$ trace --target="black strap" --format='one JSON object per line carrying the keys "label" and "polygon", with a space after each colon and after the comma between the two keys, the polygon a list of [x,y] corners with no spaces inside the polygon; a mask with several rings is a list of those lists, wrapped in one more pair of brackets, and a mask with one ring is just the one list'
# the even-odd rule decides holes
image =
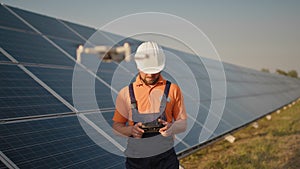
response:
{"label": "black strap", "polygon": [[129,91],[131,103],[132,108],[139,109],[137,107],[137,103],[134,92],[133,88],[133,84],[132,82],[129,86]]}
{"label": "black strap", "polygon": [[171,82],[170,81],[166,81],[166,85],[164,91],[164,95],[167,99],[168,97],[168,96],[170,88]]}
{"label": "black strap", "polygon": [[[132,82],[129,86],[129,91],[131,103],[131,108],[134,109],[138,110],[137,103],[135,96],[133,87],[133,83]],[[164,91],[164,96],[168,101],[168,96],[171,84],[171,82],[170,81],[166,81],[166,85]],[[161,119],[166,120],[165,110],[164,110],[160,117]],[[135,121],[134,123],[136,123]]]}
{"label": "black strap", "polygon": [[[168,97],[171,84],[171,82],[170,81],[166,81],[166,85],[164,91],[164,96],[167,102],[168,102]],[[165,121],[167,120],[165,110],[164,110],[162,114],[161,114],[159,118]],[[162,99],[163,101],[163,98]],[[166,110],[166,107],[165,108]]]}
{"label": "black strap", "polygon": [[[129,91],[130,97],[132,108],[134,108],[138,109],[137,106],[137,102],[135,96],[133,87],[133,83],[132,82],[129,86]],[[167,99],[168,97],[169,92],[171,84],[171,83],[170,81],[166,81],[166,85],[164,91],[164,95]]]}

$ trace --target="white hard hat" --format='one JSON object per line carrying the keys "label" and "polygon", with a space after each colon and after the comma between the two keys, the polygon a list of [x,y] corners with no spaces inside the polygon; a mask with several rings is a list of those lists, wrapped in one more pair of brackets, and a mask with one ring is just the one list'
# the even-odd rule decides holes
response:
{"label": "white hard hat", "polygon": [[139,70],[147,74],[154,74],[158,73],[164,69],[165,63],[165,57],[164,53],[162,49],[157,43],[153,42],[144,42],[138,47],[136,52],[135,55],[135,61]]}

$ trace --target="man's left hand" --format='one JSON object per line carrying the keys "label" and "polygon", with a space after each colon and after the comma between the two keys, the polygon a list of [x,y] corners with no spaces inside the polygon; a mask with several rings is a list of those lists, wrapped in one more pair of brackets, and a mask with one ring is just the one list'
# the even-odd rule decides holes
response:
{"label": "man's left hand", "polygon": [[157,120],[165,126],[158,131],[160,132],[162,136],[167,137],[172,135],[172,127],[171,129],[172,123],[170,123],[161,119]]}

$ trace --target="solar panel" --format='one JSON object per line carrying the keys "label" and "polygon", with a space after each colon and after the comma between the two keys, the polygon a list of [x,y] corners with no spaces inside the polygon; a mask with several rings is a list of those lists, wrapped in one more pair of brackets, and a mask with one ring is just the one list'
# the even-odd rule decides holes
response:
{"label": "solar panel", "polygon": [[7,169],[7,167],[1,160],[0,163],[0,169]]}
{"label": "solar panel", "polygon": [[0,65],[0,112],[0,119],[13,118],[31,116],[40,115],[61,113],[70,112],[70,110],[64,105],[49,93],[42,87],[37,83],[30,77],[15,65]]}
{"label": "solar panel", "polygon": [[[85,78],[84,81],[94,81],[94,86],[84,86],[84,84],[80,84],[76,85],[76,89],[74,89],[73,83],[73,76],[74,70],[70,68],[58,68],[36,67],[31,67],[27,66],[27,68],[43,81],[50,87],[71,104],[74,105],[73,100],[72,89],[73,89],[79,92],[75,92],[82,98],[76,103],[81,105],[79,111],[88,110],[100,109],[107,108],[113,108],[114,106],[111,96],[111,92],[109,88],[99,81],[94,79],[96,78],[87,72],[83,70],[75,72],[77,73],[81,73],[81,76]],[[93,104],[90,98],[92,92],[94,93],[97,100],[97,104]],[[94,87],[94,90],[91,88]]]}
{"label": "solar panel", "polygon": [[76,50],[73,49],[79,48],[78,47],[78,46],[85,43],[86,42],[82,40],[80,41],[68,40],[64,39],[52,38],[50,38],[53,42],[59,46],[70,55],[75,59],[76,59]]}
{"label": "solar panel", "polygon": [[6,56],[5,58],[5,54],[4,56],[0,51],[0,61],[5,61],[10,62],[10,61]]}
{"label": "solar panel", "polygon": [[[179,56],[183,56],[182,58],[192,71],[194,74],[200,90],[200,107],[196,121],[191,129],[183,141],[189,145],[188,148],[199,145],[201,142],[201,132],[207,130],[206,132],[211,134],[211,136],[202,140],[204,142],[218,137],[231,131],[260,117],[264,116],[267,112],[271,112],[299,97],[299,92],[290,92],[297,90],[297,85],[299,89],[299,80],[294,80],[290,78],[283,79],[283,78],[277,75],[269,74],[235,66],[229,64],[223,63],[226,76],[226,85],[227,91],[226,100],[222,98],[223,96],[218,93],[212,97],[211,88],[212,82],[217,89],[223,85],[222,71],[218,66],[217,62],[206,59],[202,61],[196,58],[175,50],[171,51]],[[211,105],[210,102],[220,102],[225,101],[225,108],[223,113],[220,117],[220,114],[212,111],[210,114],[211,121],[217,122],[220,121],[215,129],[211,123],[204,124],[207,121],[209,109]],[[190,105],[197,104],[192,102],[190,100],[186,102],[187,112],[189,112]],[[214,75],[209,78],[206,68]],[[193,123],[194,117],[190,117],[188,122]],[[201,63],[205,61],[205,66]],[[184,95],[186,99],[188,96]]]}
{"label": "solar panel", "polygon": [[30,13],[26,11],[16,8],[10,7],[12,10],[38,30],[45,35],[51,37],[58,37],[64,39],[68,39],[80,41],[83,40],[75,34],[66,27],[60,22],[57,19],[41,15],[37,15],[33,13]]}
{"label": "solar panel", "polygon": [[115,63],[108,63],[102,62],[99,66],[97,73],[97,75],[101,78],[106,82],[109,84],[111,84],[112,78],[115,70],[117,69],[118,65]]}
{"label": "solar panel", "polygon": [[72,168],[109,168],[114,165],[121,165],[124,160],[123,158],[109,153],[102,149],[87,136],[76,116],[69,117],[66,117],[31,121],[18,123],[4,124],[0,124],[1,137],[0,150],[7,156],[20,168],[61,168],[65,167]]}
{"label": "solar panel", "polygon": [[78,33],[83,37],[86,39],[89,39],[97,30],[95,29],[80,25],[72,23],[67,21],[63,21],[61,20],[64,24],[68,25],[70,28],[74,30]]}
{"label": "solar panel", "polygon": [[[135,79],[137,71],[132,62],[128,63],[110,63],[100,62],[98,58],[93,56],[88,59],[82,59],[82,63],[93,73],[75,64],[75,52],[78,45],[83,44],[89,39],[87,46],[99,45],[112,46],[120,46],[126,42],[130,44],[133,54],[141,41],[103,31],[99,31],[85,26],[29,12],[16,8],[0,5],[0,46],[2,50],[0,57],[0,129],[1,136],[0,150],[4,155],[20,168],[124,168],[124,158],[107,151],[104,147],[112,149],[120,154],[122,149],[118,144],[125,147],[120,138],[115,136],[110,128],[114,109],[114,104],[113,100],[120,89],[127,84],[121,84],[121,82],[129,82]],[[300,79],[293,79],[273,74],[261,72],[223,62],[224,70],[219,67],[219,62],[180,51],[164,47],[165,51],[180,57],[181,63],[171,56],[167,55],[167,63],[174,66],[167,66],[162,75],[174,83],[184,82],[182,89],[188,114],[189,132],[177,135],[175,147],[177,153],[182,154],[200,145],[226,134],[267,114],[291,102],[300,96]],[[187,66],[192,75],[192,77],[180,72],[174,77],[177,68],[182,66],[181,62]],[[226,97],[221,93],[225,91],[216,91],[211,87],[221,88],[226,81]],[[217,110],[222,108],[223,101],[225,105],[224,112],[220,114]],[[5,168],[6,164],[0,163],[0,168]],[[76,81],[76,75],[82,75],[80,79]],[[30,78],[29,73],[33,75],[36,79]],[[227,78],[222,77],[223,70]],[[197,91],[192,91],[196,87]],[[191,80],[195,80],[193,84]]]}
{"label": "solar panel", "polygon": [[[195,123],[190,131],[190,132],[183,140],[184,142],[188,144],[188,145],[189,146],[184,149],[182,150],[184,150],[191,147],[199,144],[198,138],[199,140],[200,133],[203,128],[203,126],[198,123]],[[189,117],[188,122],[191,122],[192,119],[191,120]],[[210,132],[211,134],[213,133],[211,132]]]}
{"label": "solar panel", "polygon": [[[225,110],[229,111],[236,114],[241,120],[242,118],[242,123],[240,124],[244,124],[248,121],[254,120],[255,118],[255,113],[243,106],[242,102],[240,101],[240,97],[236,97],[236,98],[227,99],[226,101]],[[237,112],[239,113],[236,113]]]}
{"label": "solar panel", "polygon": [[1,29],[12,29],[26,31],[31,31],[32,33],[32,30],[22,22],[18,19],[6,9],[5,8],[5,7],[1,5],[0,8],[0,14],[1,12],[0,19],[0,25]]}
{"label": "solar panel", "polygon": [[71,66],[75,63],[65,56],[65,55],[39,35],[35,33],[21,32],[14,31],[12,30],[0,29],[0,46],[8,53],[14,57],[17,61],[21,62],[41,64],[67,65]]}

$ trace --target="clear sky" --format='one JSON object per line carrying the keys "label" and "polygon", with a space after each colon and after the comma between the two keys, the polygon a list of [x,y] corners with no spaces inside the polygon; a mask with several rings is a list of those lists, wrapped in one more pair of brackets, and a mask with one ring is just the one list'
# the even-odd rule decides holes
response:
{"label": "clear sky", "polygon": [[286,71],[294,69],[300,74],[300,0],[259,0],[243,1],[239,0],[217,1],[206,1],[196,0],[192,1],[174,0],[157,1],[153,0],[149,1],[131,0],[124,1],[110,0],[105,1],[97,0],[0,0],[2,3],[23,9],[42,14],[97,28],[98,28],[120,17],[131,14],[143,12],[161,12],[173,14],[188,20],[194,24],[206,34],[215,46],[220,56],[223,61],[259,70],[262,68],[267,68],[274,72],[277,67]]}

